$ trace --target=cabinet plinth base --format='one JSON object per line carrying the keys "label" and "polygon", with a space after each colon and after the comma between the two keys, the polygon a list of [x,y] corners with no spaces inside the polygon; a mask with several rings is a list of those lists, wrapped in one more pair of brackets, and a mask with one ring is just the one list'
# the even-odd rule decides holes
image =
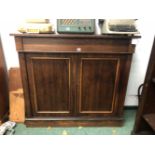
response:
{"label": "cabinet plinth base", "polygon": [[123,118],[121,117],[109,118],[109,117],[107,118],[101,118],[93,119],[89,118],[91,119],[75,118],[65,118],[61,119],[57,118],[50,118],[52,119],[48,118],[49,119],[41,118],[29,118],[25,120],[25,123],[27,127],[46,127],[50,126],[61,127],[61,126],[65,127],[82,126],[110,126],[108,127],[113,126],[122,126],[124,121],[123,122]]}

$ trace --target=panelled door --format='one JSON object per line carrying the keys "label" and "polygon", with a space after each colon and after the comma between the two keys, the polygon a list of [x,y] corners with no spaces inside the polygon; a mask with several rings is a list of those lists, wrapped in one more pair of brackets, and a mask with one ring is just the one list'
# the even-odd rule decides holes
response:
{"label": "panelled door", "polygon": [[105,115],[113,115],[113,113],[116,112],[115,110],[116,105],[117,107],[118,88],[120,76],[120,70],[121,60],[119,56],[114,57],[110,56],[95,56],[91,55],[87,56],[88,55],[84,55],[79,58],[78,63],[79,67],[78,74],[79,75],[77,96],[77,111],[78,115],[83,115],[81,116],[88,115],[86,116],[94,115],[98,116]]}
{"label": "panelled door", "polygon": [[26,57],[28,75],[30,98],[31,104],[33,111],[33,115],[36,116],[68,116],[72,115],[73,112],[74,114],[73,100],[72,87],[73,71],[72,73],[73,67],[72,69],[73,65],[72,57],[69,55],[65,56],[50,54],[27,54]]}

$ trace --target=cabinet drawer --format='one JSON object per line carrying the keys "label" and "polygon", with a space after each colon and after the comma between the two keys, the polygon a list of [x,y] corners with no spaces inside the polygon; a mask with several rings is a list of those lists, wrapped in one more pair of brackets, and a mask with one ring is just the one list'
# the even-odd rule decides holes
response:
{"label": "cabinet drawer", "polygon": [[29,51],[38,52],[54,52],[79,53],[98,53],[111,53],[109,52],[116,53],[128,53],[133,51],[131,47],[130,48],[129,40],[127,39],[113,39],[109,38],[104,40],[105,39],[97,39],[93,38],[87,39],[75,38],[77,39],[71,38],[37,38],[25,37],[27,38],[22,38],[22,49],[19,50],[29,52]]}

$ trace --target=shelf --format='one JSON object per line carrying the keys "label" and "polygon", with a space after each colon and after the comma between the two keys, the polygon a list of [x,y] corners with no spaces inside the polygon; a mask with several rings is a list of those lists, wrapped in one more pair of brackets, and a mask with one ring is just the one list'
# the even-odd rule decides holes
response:
{"label": "shelf", "polygon": [[151,113],[153,114],[145,114],[143,117],[148,124],[149,124],[151,128],[155,131],[155,113]]}
{"label": "shelf", "polygon": [[34,37],[32,38],[38,37],[45,38],[43,37],[54,38],[98,38],[102,39],[106,38],[119,39],[137,39],[142,37],[139,35],[127,35],[109,34],[105,35],[104,33],[104,35],[100,34],[56,34],[58,33],[52,34],[45,34],[29,33],[12,33],[9,35],[17,37]]}

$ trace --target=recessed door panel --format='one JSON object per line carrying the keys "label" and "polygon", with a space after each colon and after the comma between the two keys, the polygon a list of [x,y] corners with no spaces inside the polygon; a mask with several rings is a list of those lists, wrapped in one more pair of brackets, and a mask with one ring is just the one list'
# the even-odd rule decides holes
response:
{"label": "recessed door panel", "polygon": [[118,58],[81,58],[80,71],[80,98],[79,109],[79,113],[88,114],[104,114],[109,113],[109,114],[113,113],[116,100],[116,92],[118,84],[119,72],[119,68],[120,64]]}
{"label": "recessed door panel", "polygon": [[60,116],[66,115],[70,115],[71,111],[71,87],[70,83],[71,79],[70,68],[71,59],[69,58],[53,57],[40,57],[34,56],[28,58],[28,75],[30,83],[29,82],[31,101],[32,107],[34,115],[46,116],[56,116],[57,114]]}

